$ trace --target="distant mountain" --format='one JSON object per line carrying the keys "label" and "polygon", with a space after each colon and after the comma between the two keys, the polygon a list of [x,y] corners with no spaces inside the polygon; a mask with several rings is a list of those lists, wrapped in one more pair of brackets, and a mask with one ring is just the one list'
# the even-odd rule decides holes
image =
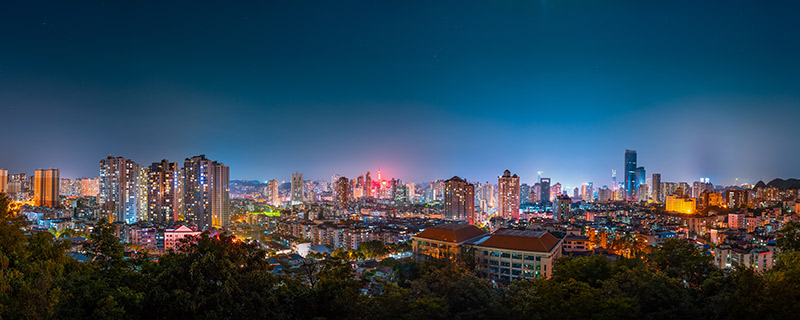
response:
{"label": "distant mountain", "polygon": [[794,189],[800,189],[800,180],[792,178],[786,180],[777,178],[765,184],[763,181],[759,181],[755,186],[755,188],[765,187],[770,186],[768,187],[773,187],[781,190]]}

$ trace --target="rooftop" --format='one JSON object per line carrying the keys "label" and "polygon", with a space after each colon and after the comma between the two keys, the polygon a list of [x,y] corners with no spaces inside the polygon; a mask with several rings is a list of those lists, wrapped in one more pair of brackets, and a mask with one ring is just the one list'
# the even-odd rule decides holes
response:
{"label": "rooftop", "polygon": [[545,231],[520,230],[508,229],[502,229],[497,231],[493,234],[474,244],[477,246],[524,251],[549,252],[560,242],[560,239]]}
{"label": "rooftop", "polygon": [[416,237],[449,242],[459,243],[486,234],[481,230],[473,225],[463,224],[446,224],[433,227],[429,227],[422,232],[416,235]]}

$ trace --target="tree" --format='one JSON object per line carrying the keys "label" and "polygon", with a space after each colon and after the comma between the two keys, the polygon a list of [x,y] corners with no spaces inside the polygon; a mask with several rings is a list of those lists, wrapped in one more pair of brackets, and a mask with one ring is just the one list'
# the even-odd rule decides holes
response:
{"label": "tree", "polygon": [[782,228],[778,234],[776,241],[778,248],[782,251],[800,251],[800,222],[794,221],[790,221]]}
{"label": "tree", "polygon": [[659,249],[646,256],[648,264],[654,269],[665,274],[669,277],[683,281],[686,285],[699,289],[704,281],[714,274],[720,272],[712,263],[712,258],[708,256],[704,255],[691,244],[684,240],[675,238],[671,238],[664,241]]}

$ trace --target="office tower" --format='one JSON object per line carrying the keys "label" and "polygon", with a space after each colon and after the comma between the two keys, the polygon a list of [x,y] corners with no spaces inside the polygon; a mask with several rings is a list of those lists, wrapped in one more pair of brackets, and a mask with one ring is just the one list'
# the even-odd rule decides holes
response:
{"label": "office tower", "polygon": [[637,155],[636,151],[632,150],[625,150],[624,176],[625,180],[624,185],[626,196],[626,200],[634,200],[634,193],[637,189],[638,185],[636,181],[637,179],[636,171],[637,167]]}
{"label": "office tower", "polygon": [[268,181],[267,185],[267,189],[266,196],[268,203],[273,206],[279,206],[280,204],[279,185],[278,181],[273,179]]}
{"label": "office tower", "polygon": [[290,199],[292,205],[302,204],[304,200],[304,186],[303,175],[297,171],[296,173],[292,173],[291,178],[291,194]]}
{"label": "office tower", "polygon": [[580,192],[579,187],[578,189],[577,187],[573,189],[573,197],[576,199],[580,198]]}
{"label": "office tower", "polygon": [[59,204],[59,189],[60,185],[59,170],[51,168],[49,169],[39,169],[35,171],[34,180],[34,205],[38,206],[57,207]]}
{"label": "office tower", "polygon": [[647,202],[648,198],[648,189],[649,189],[647,184],[642,184],[638,186],[637,191],[637,201],[642,202]]}
{"label": "office tower", "polygon": [[487,182],[481,186],[482,200],[486,201],[487,205],[487,207],[494,207],[496,206],[494,198],[494,186],[491,184]]}
{"label": "office tower", "polygon": [[373,197],[372,192],[373,182],[371,176],[371,174],[368,170],[365,175],[364,187],[364,197]]}
{"label": "office tower", "polygon": [[558,221],[569,221],[571,218],[571,204],[572,200],[569,196],[561,194],[556,196],[554,205],[553,216],[553,220]]}
{"label": "office tower", "polygon": [[653,202],[660,203],[662,202],[661,197],[661,174],[655,172],[652,176],[652,187],[651,185],[652,200]]}
{"label": "office tower", "polygon": [[457,176],[455,176],[443,182],[444,204],[443,211],[445,219],[452,220],[467,220],[470,224],[474,224],[474,213],[475,209],[474,202],[474,194],[475,192],[474,185],[468,183],[466,179],[462,179]]}
{"label": "office tower", "polygon": [[0,169],[0,193],[7,193],[8,179],[8,171],[5,169]]}
{"label": "office tower", "polygon": [[177,163],[170,162],[165,159],[160,162],[152,163],[148,171],[147,176],[148,207],[146,220],[161,223],[169,221],[178,221],[182,215],[183,195],[183,174]]}
{"label": "office tower", "polygon": [[539,183],[541,192],[540,201],[543,205],[550,202],[551,186],[550,187],[551,179],[549,178],[540,178],[540,179]]}
{"label": "office tower", "polygon": [[520,203],[519,198],[520,178],[515,174],[512,176],[509,170],[505,170],[502,177],[498,177],[498,216],[511,220],[518,220],[519,216],[519,207]]}
{"label": "office tower", "polygon": [[541,186],[539,182],[538,182],[534,184],[535,185],[531,188],[531,192],[529,198],[531,203],[540,203],[542,194],[541,191]]}
{"label": "office tower", "polygon": [[416,187],[415,183],[411,182],[407,182],[406,185],[406,190],[408,197],[409,201],[411,201],[413,202],[416,196]]}
{"label": "office tower", "polygon": [[521,203],[525,203],[530,202],[529,195],[530,197],[530,190],[531,188],[526,183],[522,183],[520,186],[520,194],[519,198]]}
{"label": "office tower", "polygon": [[635,171],[636,178],[636,182],[634,185],[634,200],[638,200],[641,199],[642,195],[640,195],[639,191],[639,187],[646,184],[646,172],[644,167],[637,167]]}
{"label": "office tower", "polygon": [[100,161],[100,172],[98,198],[102,216],[107,218],[111,222],[122,222],[130,224],[137,221],[146,214],[147,202],[146,176],[142,176],[144,170],[139,165],[131,160],[120,157],[110,156]]}
{"label": "office tower", "polygon": [[211,227],[219,228],[227,225],[230,221],[229,178],[229,167],[221,163],[207,159],[204,154],[185,159],[183,171],[184,177],[184,217],[189,222],[195,224],[201,229],[207,229]]}
{"label": "office tower", "polygon": [[336,201],[338,205],[341,209],[347,210],[349,204],[350,192],[350,183],[348,178],[344,177],[339,177],[339,178],[336,184]]}

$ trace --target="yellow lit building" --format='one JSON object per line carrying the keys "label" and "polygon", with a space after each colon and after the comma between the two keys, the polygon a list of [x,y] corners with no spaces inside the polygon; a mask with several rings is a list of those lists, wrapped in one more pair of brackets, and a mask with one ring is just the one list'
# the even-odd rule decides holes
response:
{"label": "yellow lit building", "polygon": [[692,198],[671,195],[666,197],[666,201],[665,202],[667,211],[687,214],[691,214],[696,213],[696,200]]}
{"label": "yellow lit building", "polygon": [[49,169],[39,169],[35,171],[34,180],[34,204],[37,206],[58,207],[59,203],[59,189],[60,185],[59,170],[51,168]]}

